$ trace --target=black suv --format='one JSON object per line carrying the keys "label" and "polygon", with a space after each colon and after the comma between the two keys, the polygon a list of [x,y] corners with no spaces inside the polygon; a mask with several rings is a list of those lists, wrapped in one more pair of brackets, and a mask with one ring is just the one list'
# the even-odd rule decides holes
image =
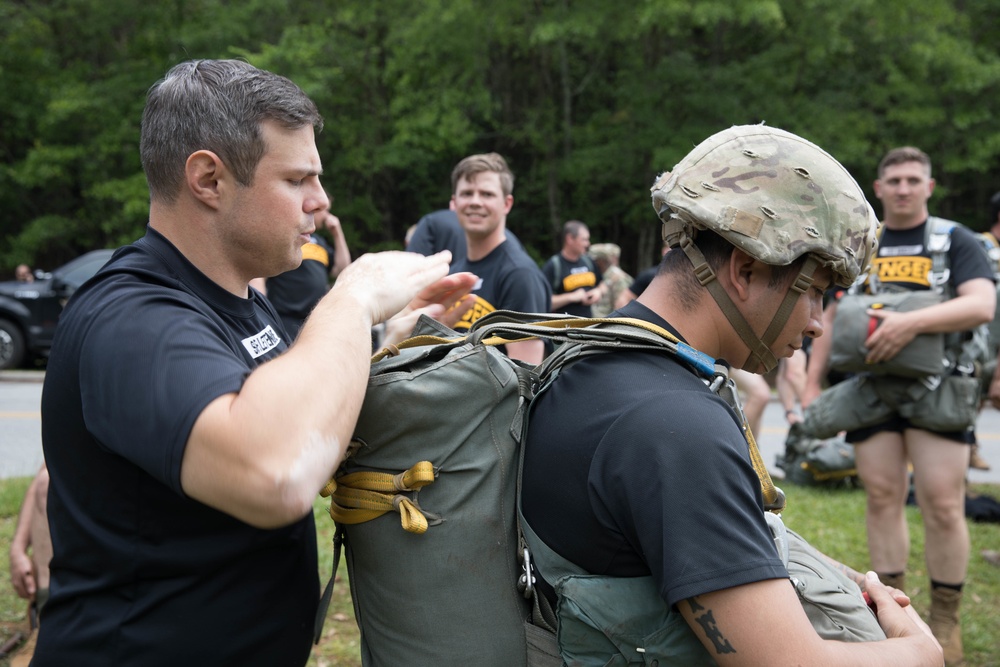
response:
{"label": "black suv", "polygon": [[69,297],[107,262],[115,250],[95,250],[80,256],[48,274],[41,274],[31,283],[11,281],[0,283],[0,370],[20,367],[30,358],[48,355],[53,339],[58,318]]}

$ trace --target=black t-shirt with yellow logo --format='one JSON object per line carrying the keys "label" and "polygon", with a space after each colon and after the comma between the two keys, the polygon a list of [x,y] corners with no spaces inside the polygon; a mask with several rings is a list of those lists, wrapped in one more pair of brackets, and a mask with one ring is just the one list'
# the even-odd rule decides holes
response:
{"label": "black t-shirt with yellow logo", "polygon": [[[591,290],[599,286],[603,278],[602,274],[590,258],[585,255],[574,261],[569,260],[560,254],[556,254],[547,261],[542,270],[551,287],[554,294],[563,294],[572,292],[580,288]],[[586,317],[593,316],[591,306],[578,303],[570,303],[563,306],[562,311],[568,314]]]}
{"label": "black t-shirt with yellow logo", "polygon": [[519,245],[506,240],[483,259],[476,261],[463,260],[453,264],[451,272],[469,271],[480,277],[471,293],[476,297],[475,305],[455,326],[456,331],[466,330],[479,318],[496,310],[509,310],[528,313],[547,313],[550,309],[551,293],[545,277],[534,261]]}
{"label": "black t-shirt with yellow logo", "polygon": [[[899,230],[883,229],[877,254],[872,263],[872,271],[882,285],[891,285],[912,290],[926,290],[931,288],[928,276],[932,264],[931,253],[924,247],[925,223],[911,229]],[[993,270],[986,254],[973,232],[959,224],[952,229],[950,248],[948,252],[949,283],[956,288],[963,283],[974,278],[993,279]]]}

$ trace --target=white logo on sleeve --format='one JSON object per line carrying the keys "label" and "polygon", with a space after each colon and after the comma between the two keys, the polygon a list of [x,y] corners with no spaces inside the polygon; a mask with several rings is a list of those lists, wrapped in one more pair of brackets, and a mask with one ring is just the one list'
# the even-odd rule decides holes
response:
{"label": "white logo on sleeve", "polygon": [[254,335],[246,338],[241,341],[254,360],[259,357],[276,348],[282,340],[269,324],[265,329]]}

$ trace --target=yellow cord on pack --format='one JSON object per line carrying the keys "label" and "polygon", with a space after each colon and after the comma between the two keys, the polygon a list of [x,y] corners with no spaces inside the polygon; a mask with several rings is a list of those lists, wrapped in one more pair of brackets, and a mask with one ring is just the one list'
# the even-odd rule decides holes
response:
{"label": "yellow cord on pack", "polygon": [[400,492],[416,491],[434,481],[435,477],[433,466],[430,461],[421,461],[407,470],[397,474],[368,471],[351,473],[331,480],[320,492],[322,496],[331,498],[329,514],[337,523],[356,524],[372,520],[390,512],[399,513],[403,530],[416,534],[422,534],[428,529],[429,521],[417,502]]}

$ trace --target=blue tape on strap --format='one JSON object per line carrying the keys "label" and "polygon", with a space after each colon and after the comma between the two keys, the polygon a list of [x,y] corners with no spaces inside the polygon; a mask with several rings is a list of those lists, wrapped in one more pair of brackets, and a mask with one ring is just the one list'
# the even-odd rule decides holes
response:
{"label": "blue tape on strap", "polygon": [[682,342],[677,342],[677,355],[703,375],[707,377],[712,377],[715,373],[715,359],[704,353]]}

